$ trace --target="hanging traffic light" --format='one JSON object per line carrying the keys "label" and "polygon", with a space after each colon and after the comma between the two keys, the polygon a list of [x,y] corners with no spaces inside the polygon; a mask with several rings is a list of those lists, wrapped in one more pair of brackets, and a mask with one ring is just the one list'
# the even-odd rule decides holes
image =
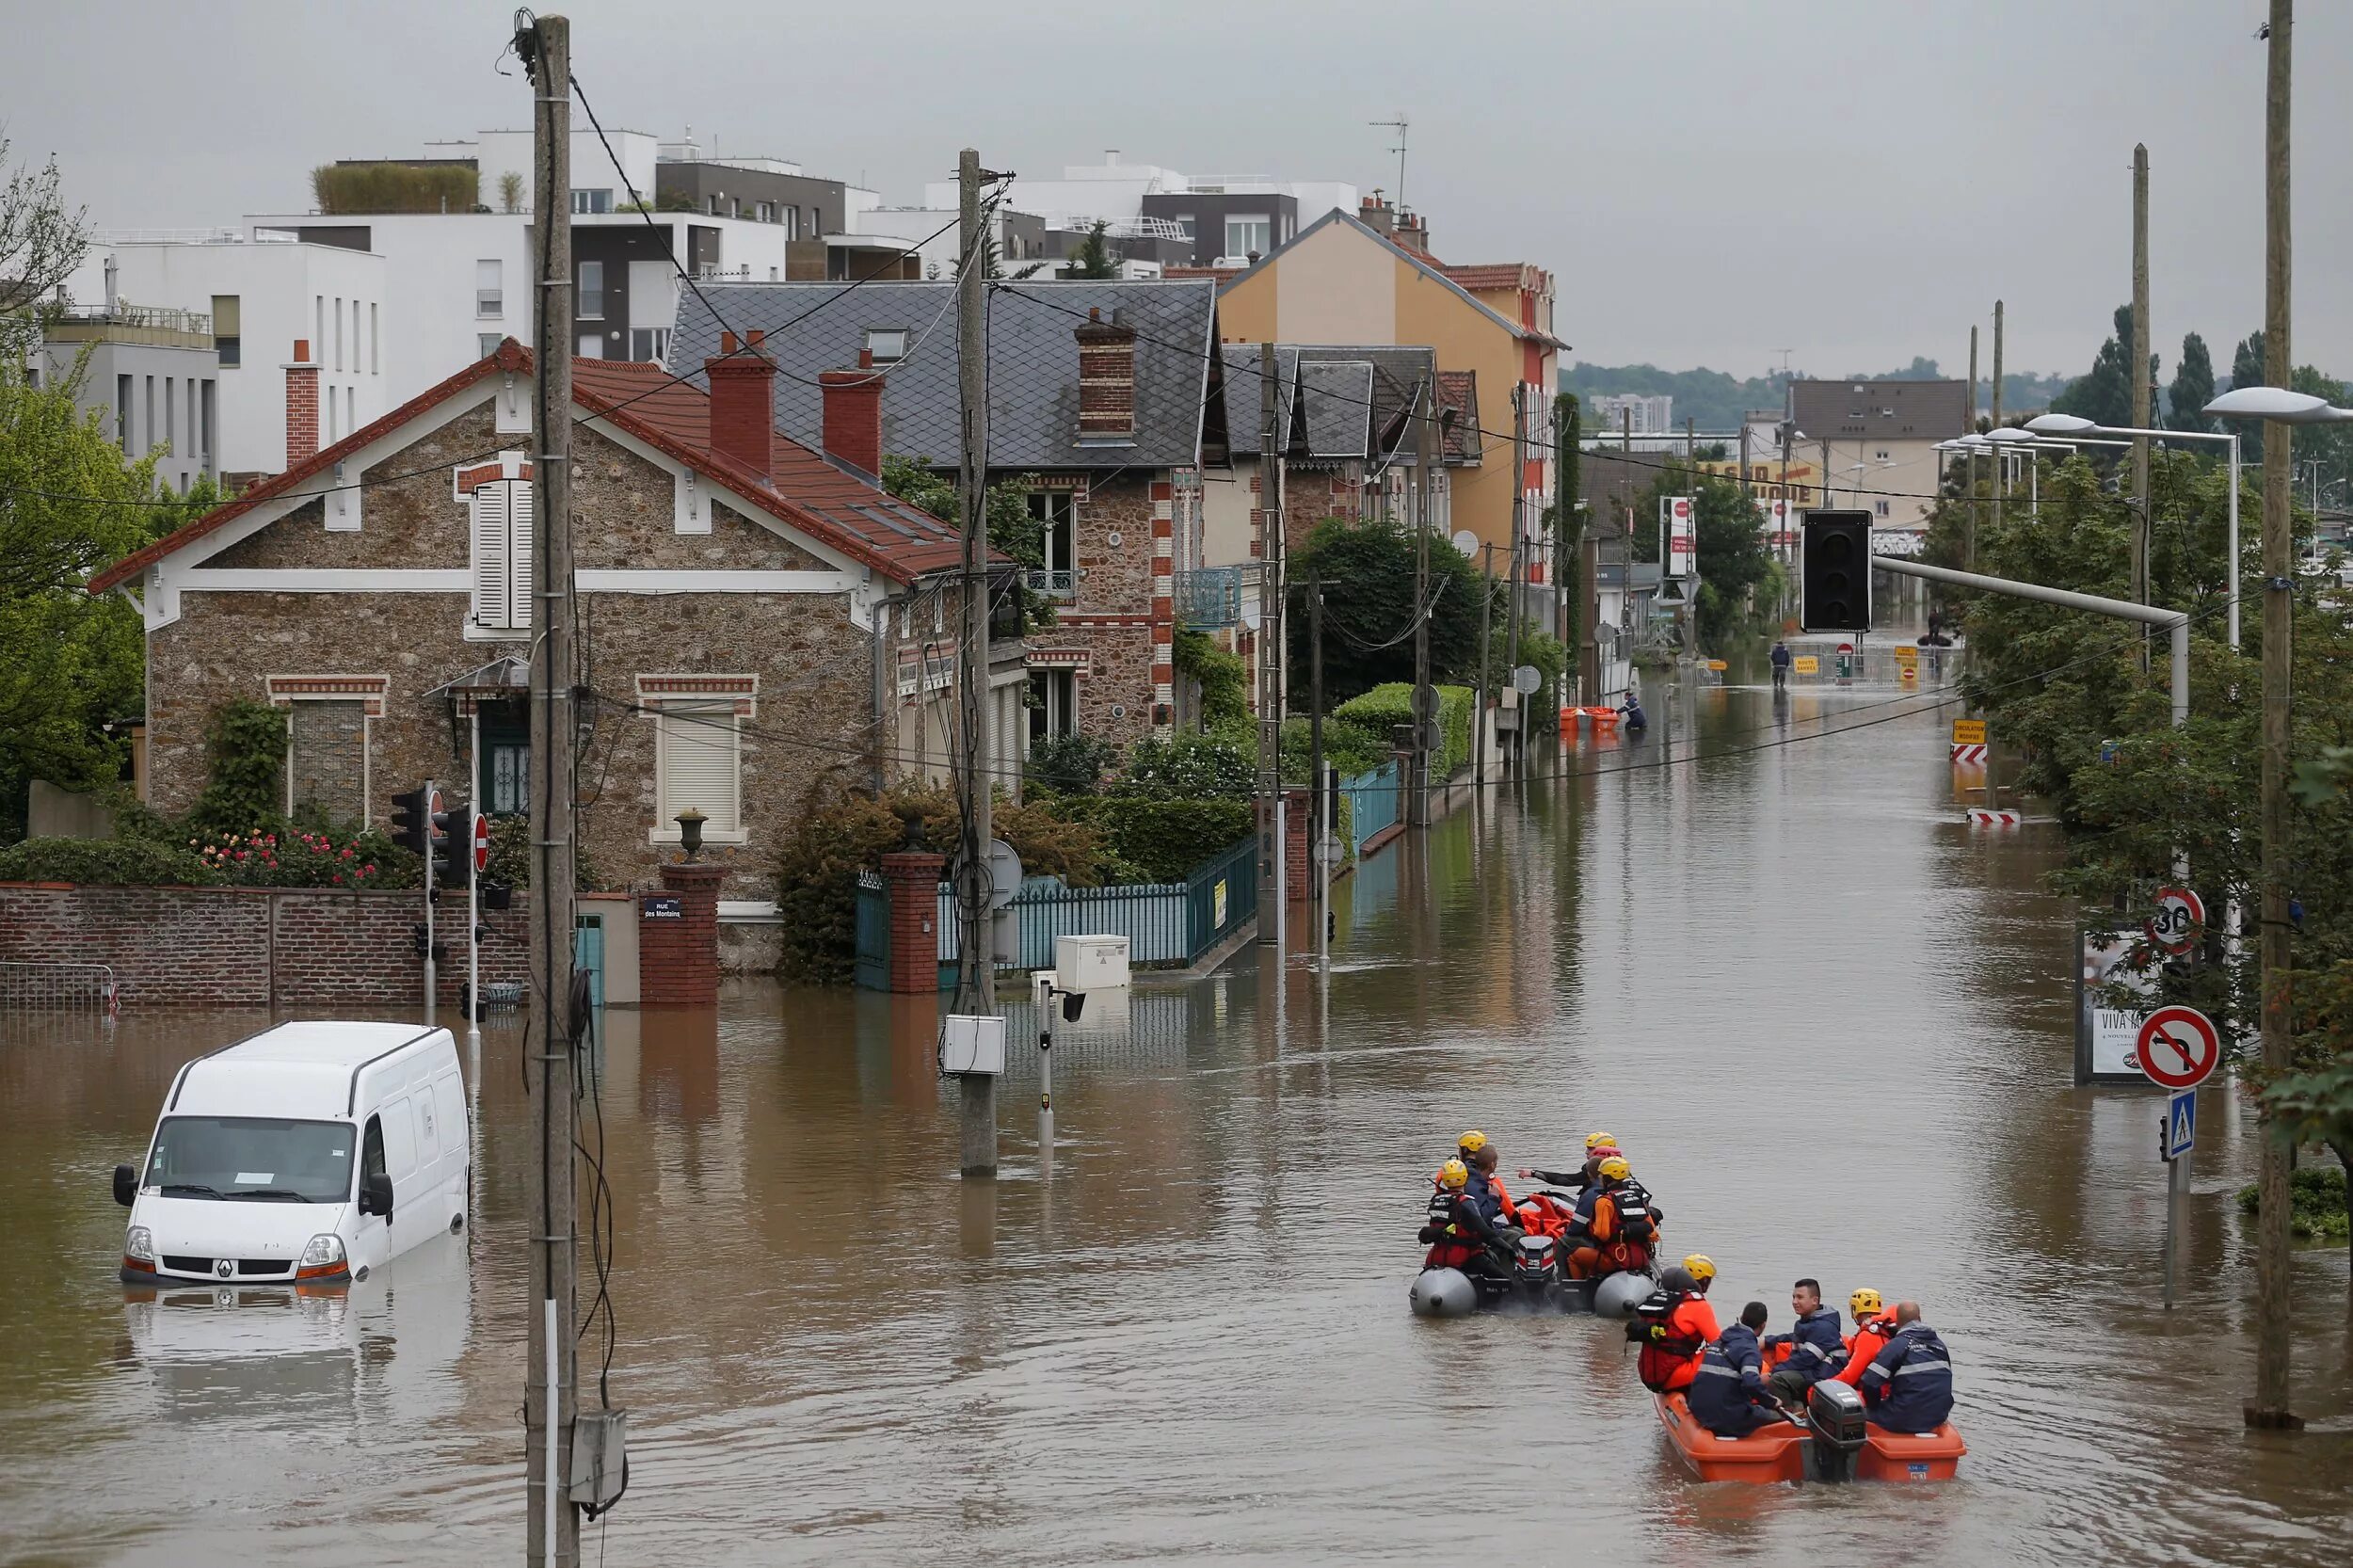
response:
{"label": "hanging traffic light", "polygon": [[1806,632],[1868,632],[1871,628],[1870,514],[1859,511],[1809,510],[1802,515],[1801,553],[1801,625]]}
{"label": "hanging traffic light", "polygon": [[429,815],[433,829],[433,885],[438,888],[462,888],[471,883],[473,870],[472,814],[468,802],[452,803]]}
{"label": "hanging traffic light", "polygon": [[392,797],[392,838],[396,844],[421,856],[428,853],[427,824],[431,788],[429,783],[413,791],[397,793]]}

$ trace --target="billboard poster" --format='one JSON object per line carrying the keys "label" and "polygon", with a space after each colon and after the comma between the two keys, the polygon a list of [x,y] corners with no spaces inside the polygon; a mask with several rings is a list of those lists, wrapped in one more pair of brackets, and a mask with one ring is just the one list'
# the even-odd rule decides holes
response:
{"label": "billboard poster", "polygon": [[2108,931],[2085,930],[2079,934],[2075,1080],[2079,1083],[2148,1082],[2136,1055],[2137,1039],[2148,1008],[2112,1006],[2117,987],[2145,997],[2153,1007],[2156,990],[2151,978],[2136,967],[2144,955],[2140,931],[2130,928]]}
{"label": "billboard poster", "polygon": [[1695,497],[1688,496],[1662,496],[1660,523],[1664,546],[1665,576],[1680,580],[1694,575],[1696,549]]}

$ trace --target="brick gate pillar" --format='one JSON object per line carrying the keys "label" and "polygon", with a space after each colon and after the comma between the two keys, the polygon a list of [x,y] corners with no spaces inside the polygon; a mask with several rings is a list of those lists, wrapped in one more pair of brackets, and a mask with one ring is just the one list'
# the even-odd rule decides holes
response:
{"label": "brick gate pillar", "polygon": [[[658,871],[665,892],[640,899],[640,1005],[648,1007],[706,1007],[717,1004],[718,976],[716,897],[726,868],[705,863],[663,864]],[[668,912],[667,902],[675,900],[676,914]]]}
{"label": "brick gate pillar", "polygon": [[1312,792],[1303,789],[1285,790],[1286,810],[1286,842],[1285,849],[1287,901],[1304,902],[1310,898],[1313,886],[1314,869],[1310,856],[1312,845],[1309,830]]}
{"label": "brick gate pillar", "polygon": [[937,914],[937,888],[946,861],[945,855],[927,851],[904,851],[884,855],[881,864],[889,907],[888,989],[896,993],[936,993],[939,988]]}

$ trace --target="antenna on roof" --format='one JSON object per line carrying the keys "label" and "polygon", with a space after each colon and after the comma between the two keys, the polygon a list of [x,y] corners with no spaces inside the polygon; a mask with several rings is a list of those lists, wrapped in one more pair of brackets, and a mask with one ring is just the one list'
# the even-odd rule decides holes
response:
{"label": "antenna on roof", "polygon": [[1409,120],[1405,110],[1401,107],[1394,120],[1366,122],[1373,127],[1393,129],[1397,133],[1396,145],[1388,150],[1399,157],[1396,206],[1401,212],[1405,205],[1405,164],[1407,149]]}

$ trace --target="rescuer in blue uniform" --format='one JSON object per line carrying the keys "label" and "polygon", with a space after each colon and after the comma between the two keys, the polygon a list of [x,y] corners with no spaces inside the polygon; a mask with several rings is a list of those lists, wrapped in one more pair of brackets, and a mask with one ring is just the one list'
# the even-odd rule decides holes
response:
{"label": "rescuer in blue uniform", "polygon": [[1949,1352],[1934,1330],[1921,1320],[1921,1309],[1915,1302],[1900,1302],[1896,1310],[1896,1332],[1861,1377],[1859,1387],[1868,1408],[1870,1423],[1895,1432],[1930,1433],[1949,1419],[1955,1401]]}
{"label": "rescuer in blue uniform", "polygon": [[1768,1321],[1769,1312],[1762,1302],[1752,1302],[1743,1308],[1739,1321],[1724,1329],[1720,1338],[1705,1347],[1694,1377],[1686,1395],[1693,1417],[1715,1436],[1737,1439],[1780,1417],[1778,1408],[1762,1377],[1757,1330]]}

